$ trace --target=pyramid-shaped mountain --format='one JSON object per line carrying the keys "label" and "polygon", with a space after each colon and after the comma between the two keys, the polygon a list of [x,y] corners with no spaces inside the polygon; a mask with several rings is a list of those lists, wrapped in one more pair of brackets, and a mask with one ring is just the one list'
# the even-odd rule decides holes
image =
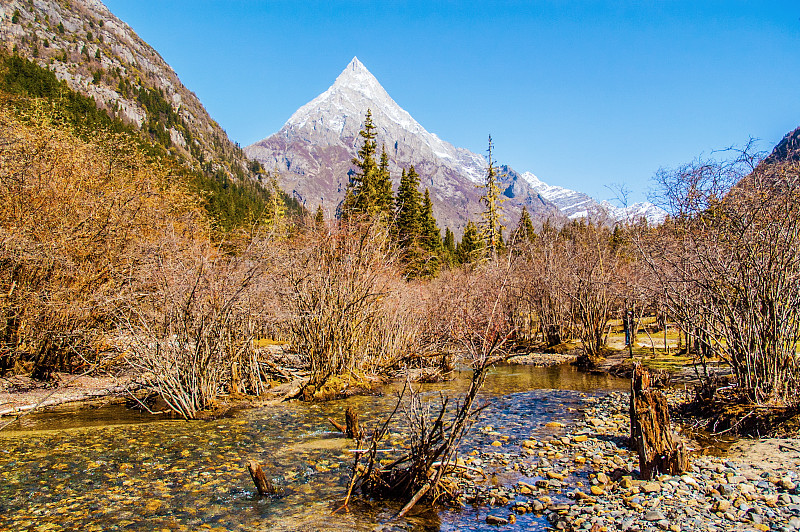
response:
{"label": "pyramid-shaped mountain", "polygon": [[[351,162],[363,142],[358,134],[362,127],[367,109],[371,110],[376,128],[378,146],[384,146],[390,159],[390,172],[397,185],[402,169],[413,165],[420,175],[421,187],[430,189],[436,215],[441,227],[447,226],[459,234],[469,219],[477,220],[482,209],[479,200],[487,164],[482,156],[462,148],[458,148],[429,132],[393,100],[376,79],[358,59],[354,58],[329,89],[295,112],[278,132],[244,149],[248,156],[259,161],[269,170],[278,169],[282,186],[310,210],[320,204],[332,216],[343,199],[353,166]],[[547,185],[528,172],[521,174],[504,165],[501,170],[506,226],[514,227],[524,205],[536,222],[596,215],[609,212],[607,208],[582,193]],[[558,193],[552,198],[547,195],[556,189]],[[578,209],[572,208],[578,201],[583,205]]]}
{"label": "pyramid-shaped mountain", "polygon": [[[363,142],[358,134],[362,127],[367,109],[371,110],[376,128],[378,146],[384,145],[390,159],[390,171],[396,185],[402,169],[413,165],[420,175],[421,187],[430,189],[436,215],[442,227],[448,226],[460,233],[469,218],[476,219],[481,210],[479,198],[487,164],[483,157],[463,148],[458,148],[429,132],[393,100],[376,79],[358,59],[354,58],[329,89],[295,112],[279,132],[244,149],[248,156],[259,161],[269,170],[278,169],[283,187],[312,210],[321,204],[331,216],[343,198],[353,166],[351,161]],[[521,206],[525,204],[538,220],[561,217],[558,209],[535,192],[522,180],[515,180],[515,176],[506,177],[505,192],[509,199],[504,205],[508,226],[516,223]]]}

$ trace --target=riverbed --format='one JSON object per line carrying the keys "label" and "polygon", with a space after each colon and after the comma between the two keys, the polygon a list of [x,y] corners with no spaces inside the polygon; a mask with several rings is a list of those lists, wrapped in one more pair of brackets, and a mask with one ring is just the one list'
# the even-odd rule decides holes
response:
{"label": "riverbed", "polygon": [[[497,528],[485,523],[486,507],[440,508],[419,505],[405,520],[390,521],[402,504],[358,500],[338,512],[346,494],[354,442],[332,432],[327,417],[342,418],[346,407],[355,406],[368,429],[395,405],[398,385],[389,385],[377,396],[357,397],[317,404],[293,403],[244,411],[232,418],[209,421],[162,421],[119,405],[100,408],[64,408],[27,417],[12,429],[0,433],[0,528],[12,530],[398,530],[492,530]],[[542,368],[527,366],[501,366],[490,373],[480,399],[490,403],[470,437],[463,443],[462,452],[519,451],[521,442],[556,435],[578,419],[585,397],[628,388],[628,381],[612,377],[582,373],[569,366]],[[285,490],[278,498],[258,498],[246,469],[248,459],[265,464],[266,474]],[[454,395],[466,389],[469,375],[462,372],[454,381],[423,386],[427,398],[437,402],[440,393]],[[545,519],[529,514],[518,517],[526,530],[545,530]],[[488,464],[486,482],[536,481],[521,473],[491,478]],[[387,443],[400,447],[405,437],[399,425]]]}

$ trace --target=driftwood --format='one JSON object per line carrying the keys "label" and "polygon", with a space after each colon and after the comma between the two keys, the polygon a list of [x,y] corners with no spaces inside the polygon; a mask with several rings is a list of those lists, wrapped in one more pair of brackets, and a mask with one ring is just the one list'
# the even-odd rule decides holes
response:
{"label": "driftwood", "polygon": [[347,430],[346,426],[340,423],[329,417],[328,420],[338,431],[344,434],[347,434]]}
{"label": "driftwood", "polygon": [[248,470],[260,496],[276,495],[280,492],[266,476],[261,466],[254,461],[249,461],[247,466]]}
{"label": "driftwood", "polygon": [[344,434],[349,438],[360,440],[363,438],[363,433],[360,427],[358,413],[351,407],[347,407],[345,414],[345,424],[342,424],[331,418],[327,418],[330,423],[340,432]]}
{"label": "driftwood", "polygon": [[688,469],[688,453],[685,446],[671,430],[667,401],[659,391],[651,388],[651,378],[649,372],[638,363],[635,362],[631,382],[630,410],[631,430],[631,444],[639,456],[641,479],[650,479],[659,474],[680,474]]}

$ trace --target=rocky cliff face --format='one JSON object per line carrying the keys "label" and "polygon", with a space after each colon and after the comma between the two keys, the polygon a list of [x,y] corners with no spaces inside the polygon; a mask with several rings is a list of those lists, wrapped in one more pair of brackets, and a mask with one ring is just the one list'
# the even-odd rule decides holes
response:
{"label": "rocky cliff face", "polygon": [[771,154],[767,157],[766,162],[795,162],[800,161],[800,126],[794,130],[786,134],[782,140],[775,146]]}
{"label": "rocky cliff face", "polygon": [[[268,169],[276,169],[282,174],[282,185],[311,210],[322,204],[329,214],[333,214],[343,198],[352,166],[351,161],[361,144],[359,134],[366,111],[370,108],[378,132],[377,141],[385,147],[391,162],[390,169],[396,184],[402,169],[414,165],[421,178],[421,186],[430,189],[437,218],[442,226],[448,226],[459,234],[469,218],[477,219],[482,210],[479,201],[487,164],[483,157],[462,148],[458,148],[427,131],[391,98],[376,79],[358,59],[354,58],[328,90],[298,110],[277,133],[245,148],[246,155],[261,162]],[[521,174],[506,166],[499,166],[499,173],[506,200],[503,205],[506,227],[515,228],[522,206],[526,206],[536,223],[548,219],[557,222],[564,219],[584,216],[609,215],[605,207],[584,194],[559,187],[548,186],[530,173]]]}
{"label": "rocky cliff face", "polygon": [[[176,74],[154,49],[141,39],[131,28],[116,17],[98,0],[4,0],[0,5],[0,42],[10,52],[15,52],[53,71],[59,79],[65,80],[72,89],[94,98],[98,106],[105,109],[113,116],[141,127],[159,129],[165,144],[195,167],[205,166],[206,170],[245,168],[247,163],[240,149],[233,144],[222,129],[208,114],[196,96],[181,83]],[[162,116],[159,124],[156,119],[166,113],[175,115],[169,120]]]}

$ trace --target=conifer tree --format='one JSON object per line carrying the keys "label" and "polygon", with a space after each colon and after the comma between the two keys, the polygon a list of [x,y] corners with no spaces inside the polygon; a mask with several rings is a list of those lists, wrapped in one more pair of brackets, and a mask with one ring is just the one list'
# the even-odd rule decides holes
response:
{"label": "conifer tree", "polygon": [[457,259],[460,264],[467,264],[472,263],[484,258],[486,250],[486,241],[479,233],[477,226],[470,220],[466,226],[460,243],[457,248],[456,255]]}
{"label": "conifer tree", "polygon": [[446,227],[445,235],[442,246],[443,247],[442,262],[451,267],[456,262],[456,247],[454,234],[449,227]]}
{"label": "conifer tree", "polygon": [[493,145],[491,137],[489,135],[488,162],[488,166],[486,180],[484,187],[484,194],[481,198],[484,207],[482,228],[486,242],[487,251],[492,260],[496,259],[498,252],[503,248],[502,235],[503,227],[501,223],[501,205],[502,201],[500,188],[498,183],[496,170],[494,169],[492,155]]}
{"label": "conifer tree", "polygon": [[515,233],[515,242],[521,242],[525,241],[532,242],[536,239],[536,232],[529,214],[526,207],[523,206],[519,221]]}
{"label": "conifer tree", "polygon": [[418,189],[419,183],[419,177],[412,165],[407,171],[403,169],[396,199],[396,227],[398,244],[402,247],[407,248],[414,242],[419,243],[419,238],[421,234],[421,197]]}
{"label": "conifer tree", "polygon": [[384,146],[382,146],[382,151],[378,171],[376,175],[376,182],[375,187],[377,211],[386,215],[387,218],[390,218],[394,207],[394,201],[392,189],[391,177],[389,171],[389,158]]}
{"label": "conifer tree", "polygon": [[322,205],[319,205],[315,213],[314,220],[315,226],[320,230],[324,225],[325,220],[324,213]]}
{"label": "conifer tree", "polygon": [[441,267],[442,243],[441,234],[435,218],[433,212],[432,202],[430,198],[429,190],[426,188],[421,207],[421,243],[423,248],[427,253],[426,261],[422,272],[424,277],[431,278],[437,276]]}
{"label": "conifer tree", "polygon": [[423,199],[421,209],[421,231],[423,242],[423,247],[428,251],[437,255],[441,253],[442,245],[442,240],[440,231],[433,213],[433,209],[432,202],[430,198],[429,190],[426,188]]}
{"label": "conifer tree", "polygon": [[352,159],[352,162],[358,169],[350,178],[342,207],[342,217],[348,217],[353,214],[370,215],[375,214],[378,210],[376,187],[378,179],[378,166],[376,160],[376,128],[373,123],[371,110],[368,109],[365,116],[364,127],[358,134],[364,139],[364,143],[358,152],[358,157]]}

